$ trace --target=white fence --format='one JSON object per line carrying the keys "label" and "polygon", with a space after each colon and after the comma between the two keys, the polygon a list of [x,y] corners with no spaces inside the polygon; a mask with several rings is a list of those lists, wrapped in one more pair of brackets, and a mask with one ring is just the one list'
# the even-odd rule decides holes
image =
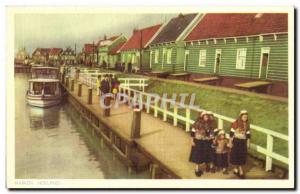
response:
{"label": "white fence", "polygon": [[[179,104],[171,99],[162,98],[156,95],[151,94],[140,91],[127,87],[120,85],[120,92],[127,95],[131,101],[136,100],[140,103],[144,105],[148,114],[152,108],[154,117],[158,117],[159,111],[162,115],[164,121],[167,121],[168,115],[173,121],[173,125],[177,126],[179,120],[183,122],[185,126],[185,129],[188,133],[191,129],[191,125],[195,122],[191,118],[191,111],[200,112],[204,110],[197,108],[191,106]],[[261,146],[251,143],[250,148],[259,153],[265,155],[266,161],[265,170],[268,171],[272,169],[272,160],[275,159],[279,161],[288,165],[290,160],[286,157],[277,153],[273,152],[274,137],[288,142],[289,139],[287,135],[280,133],[261,127],[251,124],[250,127],[251,129],[264,134],[267,136],[266,139],[267,144],[265,148]],[[231,123],[235,121],[235,119],[214,113],[214,115],[218,121],[218,128],[223,129],[224,120]],[[177,112],[179,108],[184,109],[184,114],[182,115]],[[169,104],[173,104],[173,108],[169,109]],[[151,104],[150,105],[148,100],[155,98],[155,100],[150,100]]]}
{"label": "white fence", "polygon": [[[146,107],[146,112],[150,114],[150,109],[152,109],[155,117],[159,117],[158,116],[159,111],[163,116],[163,120],[167,122],[168,115],[173,121],[173,125],[176,126],[178,125],[178,121],[182,121],[184,123],[186,132],[190,132],[191,126],[194,122],[191,118],[191,112],[193,111],[198,113],[204,110],[187,105],[183,105],[175,102],[171,99],[162,98],[156,95],[145,93],[144,88],[149,85],[146,83],[147,79],[133,78],[120,78],[118,79],[121,83],[119,90],[122,93],[126,93],[131,101],[136,99]],[[250,144],[250,148],[259,153],[265,155],[266,159],[265,170],[268,171],[272,169],[273,158],[285,164],[289,165],[289,160],[288,158],[273,151],[274,137],[288,142],[289,138],[287,135],[280,133],[261,127],[251,124],[250,129],[266,135],[266,148],[252,143]],[[232,123],[235,119],[215,113],[214,114],[218,121],[218,128],[223,129],[224,121]],[[96,77],[84,76],[80,75],[80,81],[85,84],[94,88],[96,88]],[[150,106],[147,106],[148,103],[146,99],[151,99],[156,98]],[[143,91],[136,90],[129,87],[138,86]],[[178,112],[179,107],[185,110],[183,115]],[[173,109],[168,108],[171,103],[173,105]]]}
{"label": "white fence", "polygon": [[[120,81],[120,85],[123,87],[138,87],[140,90],[145,91],[145,87],[149,86],[148,85],[148,79],[142,78],[118,78],[118,81]],[[93,77],[89,76],[91,74],[80,74],[79,81],[93,88],[93,89],[97,89],[96,88],[97,77]],[[106,74],[108,73],[103,73]]]}

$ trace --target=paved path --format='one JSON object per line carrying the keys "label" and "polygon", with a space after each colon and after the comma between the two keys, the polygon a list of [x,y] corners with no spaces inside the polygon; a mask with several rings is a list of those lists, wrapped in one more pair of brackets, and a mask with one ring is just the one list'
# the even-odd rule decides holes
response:
{"label": "paved path", "polygon": [[[181,178],[197,178],[194,173],[194,165],[188,161],[191,147],[191,139],[189,133],[186,133],[181,127],[175,127],[171,124],[144,112],[142,113],[141,132],[141,137],[135,140],[139,147],[149,154],[156,161]],[[91,111],[98,114],[108,126],[113,128],[117,133],[130,140],[130,130],[133,112],[127,105],[121,105],[118,109],[112,108],[110,117],[103,117],[103,111],[100,107],[98,97],[95,90],[93,92],[93,102],[91,105],[87,105]],[[251,179],[257,179],[276,178],[275,174],[270,172],[265,172],[261,163],[249,157],[246,166],[246,178]],[[208,179],[228,179],[237,178],[230,170],[229,175],[224,175],[220,172],[214,173],[206,173],[199,178]],[[82,103],[87,104],[87,99],[88,87],[82,84],[82,96],[78,98],[77,93],[78,88],[77,83],[75,83],[74,92],[70,93]]]}

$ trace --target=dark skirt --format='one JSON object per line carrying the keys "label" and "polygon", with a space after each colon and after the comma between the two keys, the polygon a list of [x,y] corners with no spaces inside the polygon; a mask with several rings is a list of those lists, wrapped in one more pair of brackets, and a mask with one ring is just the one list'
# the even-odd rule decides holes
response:
{"label": "dark skirt", "polygon": [[214,163],[216,167],[225,168],[229,167],[228,166],[228,153],[224,153],[218,154],[216,153],[214,156]]}
{"label": "dark skirt", "polygon": [[230,159],[231,164],[236,165],[244,165],[246,163],[247,153],[247,139],[240,139],[234,138],[233,141],[233,145],[231,150]]}
{"label": "dark skirt", "polygon": [[203,140],[194,139],[195,146],[192,146],[190,156],[189,161],[197,164],[206,163],[208,163],[212,161],[212,152],[211,141]]}

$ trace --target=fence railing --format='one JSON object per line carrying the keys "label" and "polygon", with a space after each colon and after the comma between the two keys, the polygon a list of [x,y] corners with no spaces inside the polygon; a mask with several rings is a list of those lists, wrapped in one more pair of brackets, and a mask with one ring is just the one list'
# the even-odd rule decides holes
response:
{"label": "fence railing", "polygon": [[[134,101],[142,104],[145,108],[147,113],[150,113],[150,110],[153,110],[154,117],[158,117],[158,113],[161,112],[163,121],[167,121],[168,116],[171,117],[174,126],[178,126],[178,121],[182,121],[184,123],[185,129],[188,133],[191,129],[191,125],[195,122],[191,118],[191,111],[200,112],[204,110],[204,109],[197,108],[192,106],[178,103],[173,100],[160,97],[156,95],[151,94],[140,91],[127,87],[121,85],[119,91],[124,94],[128,96],[130,102]],[[255,144],[250,142],[250,149],[251,149],[265,156],[265,170],[268,171],[272,169],[273,158],[285,164],[289,165],[289,160],[288,158],[273,151],[274,137],[288,142],[289,138],[287,135],[280,133],[261,127],[251,124],[250,126],[251,130],[254,130],[258,132],[266,135],[266,148]],[[215,113],[213,114],[217,120],[219,129],[223,129],[224,120],[231,123],[235,121],[235,119]],[[184,109],[183,114],[178,113],[178,108]],[[149,105],[149,101],[152,102]]]}
{"label": "fence railing", "polygon": [[[122,83],[119,87],[119,91],[123,94],[128,96],[130,102],[136,101],[146,107],[145,108],[147,113],[150,113],[150,110],[153,110],[154,117],[158,117],[159,111],[162,115],[164,121],[167,121],[168,116],[171,117],[174,126],[178,126],[178,121],[182,121],[185,127],[185,131],[189,132],[194,121],[191,117],[191,112],[193,111],[198,113],[205,110],[188,105],[178,103],[171,99],[163,98],[157,95],[152,94],[144,92],[144,87],[149,85],[146,83],[147,79],[133,78],[118,78]],[[289,137],[287,135],[277,132],[258,126],[251,124],[250,126],[251,130],[254,130],[258,132],[266,135],[266,148],[250,142],[250,148],[260,154],[265,155],[265,170],[268,171],[272,169],[273,159],[277,160],[285,164],[289,165],[289,161],[288,157],[284,156],[273,151],[274,139],[275,138],[283,140],[287,142],[289,141]],[[224,128],[224,121],[232,123],[236,119],[215,113],[213,114],[217,120],[219,130]],[[98,78],[87,76],[80,76],[80,81],[85,84],[91,87],[96,88],[96,79]],[[142,91],[130,88],[133,86],[141,87]],[[179,112],[179,108],[184,109],[183,114]],[[149,98],[151,103],[149,105]],[[156,99],[153,101],[152,99]]]}
{"label": "fence railing", "polygon": [[[120,81],[120,85],[126,87],[138,87],[140,90],[145,91],[145,87],[149,86],[148,85],[148,79],[142,78],[118,78],[118,81]],[[91,77],[90,74],[80,74],[79,81],[93,88],[94,89],[96,89],[97,85],[97,77]]]}

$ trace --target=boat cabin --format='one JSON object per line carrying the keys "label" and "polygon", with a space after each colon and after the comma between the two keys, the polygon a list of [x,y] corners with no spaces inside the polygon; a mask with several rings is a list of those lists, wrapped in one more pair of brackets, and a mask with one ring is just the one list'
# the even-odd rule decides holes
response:
{"label": "boat cabin", "polygon": [[54,67],[33,67],[31,70],[32,75],[31,78],[34,79],[42,78],[47,79],[58,79],[59,73],[59,69]]}
{"label": "boat cabin", "polygon": [[33,95],[43,95],[48,96],[46,95],[53,96],[60,95],[60,89],[59,80],[57,79],[30,79],[29,82],[29,87],[28,94]]}

